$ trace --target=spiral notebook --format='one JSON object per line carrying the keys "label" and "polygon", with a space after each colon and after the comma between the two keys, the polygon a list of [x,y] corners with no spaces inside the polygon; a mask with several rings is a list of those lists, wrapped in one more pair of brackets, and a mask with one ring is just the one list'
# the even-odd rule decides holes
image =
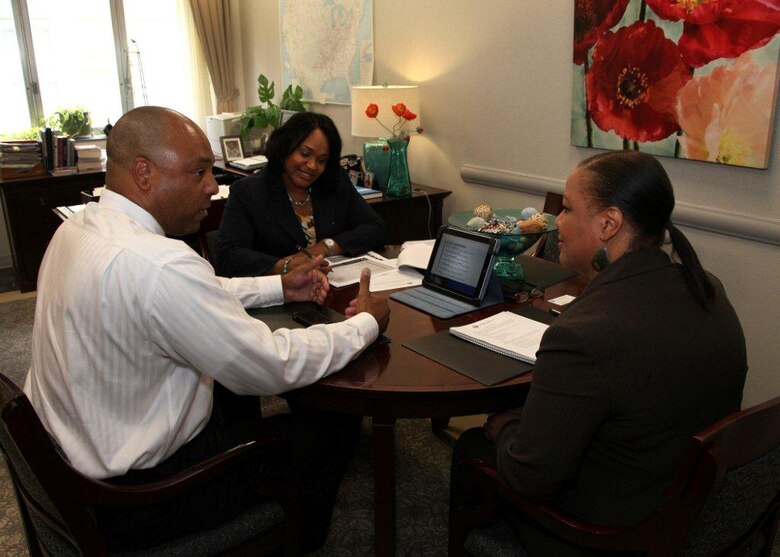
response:
{"label": "spiral notebook", "polygon": [[504,311],[471,324],[456,327],[452,327],[448,330],[453,335],[506,356],[531,364],[536,363],[536,353],[539,348],[543,334],[547,330],[548,325],[522,316],[510,311]]}

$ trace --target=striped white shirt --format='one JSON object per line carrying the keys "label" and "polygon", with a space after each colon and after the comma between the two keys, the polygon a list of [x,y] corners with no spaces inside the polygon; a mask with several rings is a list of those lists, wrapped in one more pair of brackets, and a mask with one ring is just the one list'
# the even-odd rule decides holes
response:
{"label": "striped white shirt", "polygon": [[212,267],[181,241],[166,238],[161,227],[149,213],[120,195],[105,189],[99,204],[93,203],[61,225],[49,245],[39,273],[31,366],[23,388],[50,434],[55,437],[74,466],[89,477],[104,478],[125,474],[127,470],[155,466],[192,438],[204,427],[210,416],[214,378],[238,394],[274,394],[305,386],[343,367],[378,336],[378,325],[371,315],[364,312],[339,324],[273,332],[261,321],[250,317],[243,308],[283,304],[280,276],[227,279],[215,276]]}

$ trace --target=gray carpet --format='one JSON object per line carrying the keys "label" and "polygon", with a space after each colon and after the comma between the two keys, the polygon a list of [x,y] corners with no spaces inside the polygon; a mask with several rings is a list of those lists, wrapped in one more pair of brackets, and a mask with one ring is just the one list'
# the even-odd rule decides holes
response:
{"label": "gray carpet", "polygon": [[[399,555],[430,556],[446,555],[450,448],[432,434],[428,420],[399,420],[397,431],[396,471],[397,479],[397,551]],[[362,436],[343,481],[334,512],[329,538],[317,555],[324,557],[373,556],[373,497],[370,420],[364,419]],[[0,371],[20,384],[29,366],[30,344],[35,298],[0,304]],[[4,462],[0,466],[0,555],[24,556],[28,554],[7,469]],[[286,403],[277,397],[263,397],[263,413],[287,411]]]}

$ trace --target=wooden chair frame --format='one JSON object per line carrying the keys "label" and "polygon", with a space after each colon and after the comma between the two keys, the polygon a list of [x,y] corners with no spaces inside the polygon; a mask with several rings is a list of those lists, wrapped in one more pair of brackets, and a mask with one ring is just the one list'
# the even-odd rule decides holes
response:
{"label": "wooden chair frame", "polygon": [[[617,528],[596,525],[572,518],[552,505],[535,503],[520,496],[500,478],[495,467],[480,460],[467,460],[457,465],[465,469],[468,478],[485,495],[482,504],[472,508],[450,509],[449,556],[454,557],[464,555],[464,544],[471,528],[497,521],[503,509],[511,508],[532,519],[554,535],[571,543],[596,550],[639,552],[651,556],[681,555],[684,550],[694,524],[707,503],[719,491],[727,471],[746,465],[780,446],[780,396],[764,403],[729,416],[693,437],[688,452],[671,488],[667,503],[655,513],[637,525]],[[760,554],[769,557],[777,531],[780,514],[780,495],[776,494],[774,498],[751,528],[724,551],[721,555],[737,555],[761,534],[766,541]]]}
{"label": "wooden chair frame", "polygon": [[[269,436],[246,442],[162,481],[150,484],[133,486],[119,486],[86,477],[68,464],[58,452],[26,396],[10,379],[0,373],[0,423],[15,446],[17,455],[10,455],[3,449],[13,483],[29,549],[33,557],[48,554],[37,533],[32,516],[44,522],[84,555],[99,556],[108,554],[107,544],[89,510],[90,506],[97,505],[112,507],[141,507],[163,502],[200,486],[212,479],[231,471],[251,452],[261,451],[270,454],[283,454],[288,448],[277,439]],[[281,485],[263,494],[272,499],[277,500],[284,510],[285,520],[283,525],[271,528],[259,536],[231,549],[226,555],[256,555],[283,548],[286,555],[301,555],[299,543],[301,527],[296,510],[298,505],[296,494],[290,487]],[[41,504],[40,495],[33,494],[19,477],[17,465],[24,466],[40,485],[51,505]]]}

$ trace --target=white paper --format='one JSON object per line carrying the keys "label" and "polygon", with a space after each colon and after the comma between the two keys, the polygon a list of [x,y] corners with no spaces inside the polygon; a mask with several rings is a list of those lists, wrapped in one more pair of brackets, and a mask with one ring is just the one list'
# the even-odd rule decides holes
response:
{"label": "white paper", "polygon": [[372,274],[370,285],[370,291],[375,292],[403,288],[418,286],[422,284],[423,275],[417,271],[410,269],[395,269],[377,274]]}
{"label": "white paper", "polygon": [[577,298],[571,295],[565,294],[549,300],[547,301],[553,304],[561,306],[565,305]]}
{"label": "white paper", "polygon": [[416,242],[409,242],[405,243],[396,261],[396,267],[400,269],[403,268],[415,269],[423,272],[427,269],[433,250],[433,240],[427,240]]}
{"label": "white paper", "polygon": [[542,337],[549,325],[538,322],[508,311],[504,311],[472,324],[450,328],[451,333],[503,354],[532,363],[535,361]]}
{"label": "white paper", "polygon": [[375,276],[382,273],[394,270],[392,264],[385,258],[373,252],[369,252],[361,256],[349,259],[336,263],[331,266],[331,271],[328,275],[328,279],[331,286],[338,287],[342,287],[359,282],[361,273],[364,268],[370,268],[372,275],[372,281]]}
{"label": "white paper", "polygon": [[224,199],[228,198],[230,189],[231,188],[227,185],[219,185],[219,192],[211,197],[212,200],[220,199]]}

